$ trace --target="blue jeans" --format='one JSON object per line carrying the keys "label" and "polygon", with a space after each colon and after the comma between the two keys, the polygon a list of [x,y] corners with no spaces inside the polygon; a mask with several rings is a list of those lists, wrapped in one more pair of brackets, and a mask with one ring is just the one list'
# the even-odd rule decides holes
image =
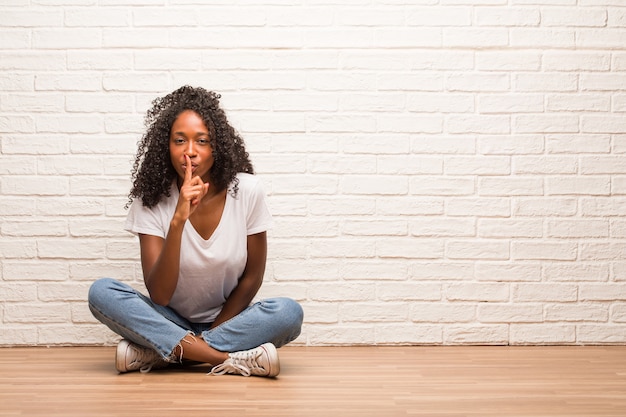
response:
{"label": "blue jeans", "polygon": [[236,316],[210,330],[211,323],[193,323],[182,317],[170,307],[157,305],[147,297],[130,286],[110,278],[103,278],[94,282],[90,288],[88,298],[90,311],[100,321],[122,337],[142,346],[151,348],[158,352],[166,361],[173,362],[182,359],[174,357],[174,350],[187,334],[201,335],[208,345],[219,351],[232,352],[251,349],[270,341],[278,348],[299,337],[303,318],[303,310],[297,302],[288,298],[271,298],[253,304]]}

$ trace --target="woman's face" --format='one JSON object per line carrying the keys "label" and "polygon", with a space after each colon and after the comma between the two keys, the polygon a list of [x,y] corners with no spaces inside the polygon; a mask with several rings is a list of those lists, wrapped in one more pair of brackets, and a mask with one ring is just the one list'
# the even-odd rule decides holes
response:
{"label": "woman's face", "polygon": [[185,155],[189,156],[191,162],[192,172],[192,176],[200,176],[204,182],[210,182],[209,172],[214,163],[213,152],[209,139],[209,132],[202,118],[195,112],[191,110],[186,110],[179,114],[172,126],[170,133],[169,144],[170,156],[172,164],[180,179],[184,179],[187,167],[187,163]]}

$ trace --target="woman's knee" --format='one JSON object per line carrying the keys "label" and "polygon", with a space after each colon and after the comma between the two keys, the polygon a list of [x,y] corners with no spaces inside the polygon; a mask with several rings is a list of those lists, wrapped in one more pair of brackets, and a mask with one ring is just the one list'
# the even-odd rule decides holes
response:
{"label": "woman's knee", "polygon": [[104,301],[108,299],[112,289],[118,285],[118,281],[111,278],[101,278],[92,283],[89,289],[88,296],[88,301],[90,305],[100,305]]}
{"label": "woman's knee", "polygon": [[299,327],[302,325],[304,313],[300,304],[291,298],[279,297],[267,301],[274,303],[274,314],[288,327]]}

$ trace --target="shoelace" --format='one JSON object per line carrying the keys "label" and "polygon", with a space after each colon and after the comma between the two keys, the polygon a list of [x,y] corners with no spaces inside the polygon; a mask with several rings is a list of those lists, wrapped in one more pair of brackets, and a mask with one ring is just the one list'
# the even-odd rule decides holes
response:
{"label": "shoelace", "polygon": [[138,349],[132,346],[131,347],[135,353],[135,356],[132,361],[130,365],[133,366],[136,364],[139,365],[139,369],[141,373],[148,373],[156,363],[157,359],[156,361],[153,353],[143,349]]}
{"label": "shoelace", "polygon": [[222,375],[228,373],[235,373],[248,377],[256,370],[262,371],[265,369],[258,364],[257,359],[262,353],[260,350],[255,353],[251,351],[243,352],[237,355],[231,354],[231,357],[221,364],[214,367],[209,374],[212,375]]}

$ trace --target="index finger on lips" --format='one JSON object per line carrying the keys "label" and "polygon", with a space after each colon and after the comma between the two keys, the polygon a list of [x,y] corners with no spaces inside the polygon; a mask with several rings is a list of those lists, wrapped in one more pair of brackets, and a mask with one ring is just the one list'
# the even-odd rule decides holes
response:
{"label": "index finger on lips", "polygon": [[185,155],[186,166],[185,175],[185,181],[187,181],[191,180],[192,176],[192,168],[190,158],[188,155]]}

